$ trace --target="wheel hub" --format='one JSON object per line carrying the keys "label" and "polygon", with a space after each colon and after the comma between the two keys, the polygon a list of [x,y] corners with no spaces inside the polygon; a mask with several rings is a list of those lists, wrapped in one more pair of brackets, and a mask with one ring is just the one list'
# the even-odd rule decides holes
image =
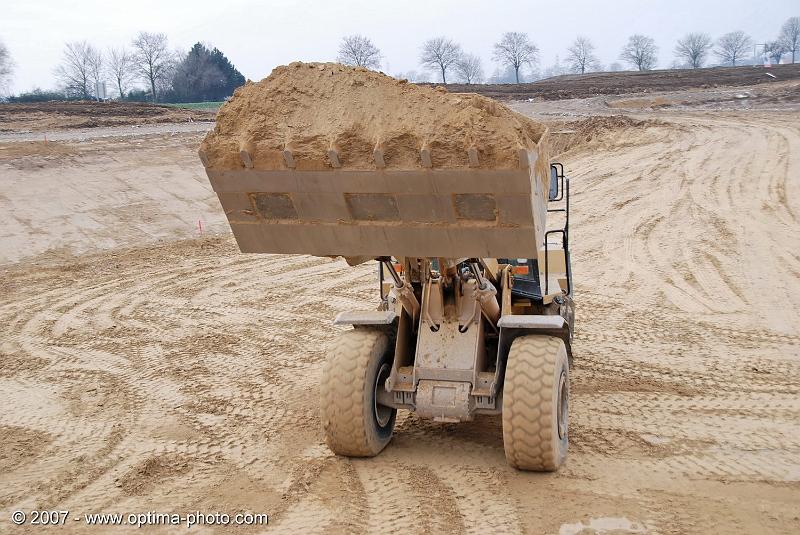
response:
{"label": "wheel hub", "polygon": [[383,363],[377,374],[374,389],[373,404],[376,421],[379,427],[383,428],[387,426],[392,416],[392,410],[391,408],[378,403],[378,390],[384,384],[390,373],[389,363]]}
{"label": "wheel hub", "polygon": [[567,436],[568,426],[568,388],[566,372],[562,371],[559,381],[558,388],[558,392],[557,421],[559,438],[563,440]]}

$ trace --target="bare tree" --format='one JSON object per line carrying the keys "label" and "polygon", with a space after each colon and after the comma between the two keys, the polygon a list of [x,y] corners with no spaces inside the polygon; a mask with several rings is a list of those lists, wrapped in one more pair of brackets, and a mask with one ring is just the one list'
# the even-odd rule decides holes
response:
{"label": "bare tree", "polygon": [[442,83],[446,83],[446,73],[449,68],[455,66],[456,62],[460,59],[462,52],[461,47],[450,39],[443,37],[439,37],[428,40],[424,43],[420,60],[423,66],[432,69],[440,69],[442,77]]}
{"label": "bare tree", "polygon": [[538,49],[530,40],[526,33],[518,32],[505,32],[499,43],[494,44],[494,59],[500,63],[510,66],[514,69],[516,83],[519,83],[519,73],[522,66],[527,65],[532,67],[538,62]]}
{"label": "bare tree", "polygon": [[156,81],[156,91],[158,95],[164,95],[172,89],[172,85],[181,63],[181,59],[186,57],[187,53],[181,49],[174,49],[176,50],[169,51],[170,59],[164,66],[161,76]]}
{"label": "bare tree", "polygon": [[641,71],[650,70],[654,68],[657,62],[657,55],[658,49],[653,38],[642,35],[636,34],[629,37],[628,43],[623,48],[619,58]]}
{"label": "bare tree", "polygon": [[3,42],[0,41],[0,95],[5,94],[8,90],[13,72],[14,68],[14,64],[12,60],[8,49]]}
{"label": "bare tree", "polygon": [[574,72],[584,74],[589,70],[595,69],[598,62],[597,58],[594,54],[595,47],[591,41],[587,38],[579,35],[568,49],[567,59],[570,65],[570,69]]}
{"label": "bare tree", "polygon": [[772,63],[779,64],[782,57],[787,51],[784,44],[781,40],[774,41],[768,42],[764,44],[764,54],[770,59]]}
{"label": "bare tree", "polygon": [[800,17],[790,17],[782,26],[779,39],[783,45],[786,51],[791,53],[792,63],[795,63],[795,59],[796,53],[800,44]]}
{"label": "bare tree", "polygon": [[108,75],[114,80],[120,99],[124,98],[127,86],[135,72],[134,58],[130,51],[124,47],[116,48],[108,48],[107,55],[107,65],[106,67]]}
{"label": "bare tree", "polygon": [[134,63],[139,74],[150,86],[153,103],[157,98],[157,88],[162,87],[174,67],[174,56],[168,48],[167,35],[159,33],[140,32],[133,42],[135,52]]}
{"label": "bare tree", "polygon": [[484,76],[481,59],[478,56],[470,54],[463,54],[455,64],[455,70],[461,81],[467,84],[479,83],[483,80]]}
{"label": "bare tree", "polygon": [[369,38],[361,35],[351,35],[343,38],[339,50],[337,61],[344,64],[368,68],[369,69],[376,69],[380,68],[382,56],[380,51]]}
{"label": "bare tree", "polygon": [[97,100],[100,100],[101,94],[100,96],[99,87],[102,81],[104,72],[104,57],[101,50],[91,47],[88,58],[89,72],[93,87],[92,93],[93,92]]}
{"label": "bare tree", "polygon": [[706,33],[688,33],[682,38],[678,40],[674,53],[676,57],[684,60],[694,69],[702,67],[707,56],[713,45],[711,37]]}
{"label": "bare tree", "polygon": [[742,31],[736,31],[725,34],[717,40],[717,47],[714,53],[722,62],[736,67],[736,62],[742,58],[750,49],[752,42],[750,38]]}
{"label": "bare tree", "polygon": [[62,63],[53,70],[68,96],[90,99],[92,95],[90,86],[93,80],[93,63],[96,59],[96,50],[84,40],[65,44]]}

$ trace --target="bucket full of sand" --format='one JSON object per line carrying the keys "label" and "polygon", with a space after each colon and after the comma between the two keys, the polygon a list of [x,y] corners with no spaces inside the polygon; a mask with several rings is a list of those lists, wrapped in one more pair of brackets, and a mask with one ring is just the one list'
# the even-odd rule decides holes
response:
{"label": "bucket full of sand", "polygon": [[328,63],[295,63],[276,68],[269,77],[257,83],[247,82],[219,111],[215,128],[202,142],[199,154],[243,252],[300,253],[323,256],[504,257],[534,257],[543,232],[544,212],[549,166],[546,149],[547,128],[486,97],[472,94],[452,94],[440,88],[417,86],[369,70]]}

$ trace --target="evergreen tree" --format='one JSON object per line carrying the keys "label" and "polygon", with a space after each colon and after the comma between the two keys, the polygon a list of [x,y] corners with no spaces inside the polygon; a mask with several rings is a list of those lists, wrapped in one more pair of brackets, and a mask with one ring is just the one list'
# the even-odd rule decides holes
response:
{"label": "evergreen tree", "polygon": [[235,89],[245,84],[245,77],[235,67],[221,51],[215,48],[211,52],[211,60],[222,72],[225,82],[223,92],[218,100],[222,100],[228,96],[232,95]]}
{"label": "evergreen tree", "polygon": [[222,52],[215,48],[211,50],[201,43],[196,43],[176,67],[172,82],[172,90],[166,99],[177,102],[221,101],[232,95],[234,90],[245,83],[245,78],[225,56]]}

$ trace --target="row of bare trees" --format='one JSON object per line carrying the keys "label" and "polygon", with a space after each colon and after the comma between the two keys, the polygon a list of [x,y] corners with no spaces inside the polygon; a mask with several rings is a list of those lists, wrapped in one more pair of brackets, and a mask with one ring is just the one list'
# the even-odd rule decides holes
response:
{"label": "row of bare trees", "polygon": [[131,83],[137,79],[149,86],[151,98],[155,101],[160,87],[167,78],[176,61],[176,54],[169,49],[167,35],[159,33],[140,32],[132,42],[131,48],[121,47],[113,47],[104,52],[85,41],[67,42],[63,54],[62,63],[55,68],[54,72],[67,95],[86,99],[101,96],[96,94],[96,87],[107,77],[112,79],[120,98],[124,97]]}
{"label": "row of bare trees", "polygon": [[[425,68],[437,70],[441,75],[442,83],[447,83],[447,72],[452,68],[464,83],[468,84],[483,81],[483,71],[480,58],[472,54],[464,53],[459,45],[449,38],[441,36],[426,41],[423,45],[420,60],[421,65]],[[517,83],[519,83],[521,70],[524,66],[533,67],[538,61],[538,49],[525,32],[506,32],[494,46],[493,58],[496,62],[509,68],[513,71]]]}
{"label": "row of bare trees", "polygon": [[[735,66],[748,56],[753,49],[753,41],[745,32],[738,30],[723,35],[715,41],[708,34],[700,32],[689,33],[677,41],[674,51],[675,57],[684,65],[694,68],[701,68],[711,53],[715,54],[721,64]],[[779,35],[775,40],[762,44],[765,55],[775,63],[779,63],[784,55],[791,54],[791,63],[795,62],[800,39],[800,17],[791,17],[782,25]],[[641,35],[632,35],[623,49],[620,58],[639,70],[649,70],[656,66],[658,49],[653,38]]]}
{"label": "row of bare trees", "polygon": [[[423,44],[420,57],[420,63],[425,68],[433,70],[440,74],[443,83],[447,83],[448,73],[455,72],[461,81],[468,84],[481,82],[484,77],[482,62],[477,55],[464,52],[461,46],[447,37],[441,36],[430,39]],[[494,60],[513,69],[517,83],[524,65],[534,65],[538,59],[538,49],[530,40],[527,34],[519,32],[506,32],[494,46]],[[374,69],[380,68],[382,54],[370,39],[360,34],[343,37],[337,58],[340,63]]]}
{"label": "row of bare trees", "polygon": [[685,65],[694,68],[702,68],[711,50],[722,64],[736,66],[752,49],[752,39],[742,31],[734,31],[721,36],[715,44],[708,34],[697,32],[687,34],[678,40],[674,52],[676,58]]}
{"label": "row of bare trees", "polygon": [[[689,33],[678,40],[673,53],[680,63],[691,68],[702,68],[710,53],[714,54],[722,65],[737,66],[743,59],[748,58],[753,50],[753,40],[744,32],[740,30],[725,34],[715,41],[708,34],[700,32]],[[795,62],[797,49],[800,42],[800,17],[792,17],[785,22],[777,39],[763,44],[764,54],[774,62],[778,64],[785,54],[791,54],[791,62]],[[650,70],[656,66],[658,49],[653,38],[641,35],[632,35],[623,49],[620,58],[639,70]]]}
{"label": "row of bare trees", "polygon": [[[715,44],[709,35],[704,33],[690,33],[678,40],[675,50],[676,57],[692,68],[701,68],[712,50],[721,63],[734,66],[749,55],[754,46],[751,38],[742,31],[735,31],[726,34],[719,38]],[[775,40],[761,44],[765,56],[775,63],[779,63],[784,56],[790,54],[792,63],[795,62],[798,49],[800,45],[800,17],[791,17],[784,23],[778,36]]]}
{"label": "row of bare trees", "polygon": [[[751,52],[753,45],[751,38],[742,31],[735,31],[725,34],[715,41],[707,34],[699,32],[689,33],[677,41],[674,52],[678,65],[701,68],[712,51],[721,64],[736,66]],[[449,74],[454,72],[463,83],[474,83],[483,81],[483,70],[480,57],[465,53],[459,44],[446,37],[436,37],[423,43],[420,59],[422,67],[436,72],[446,84]],[[521,32],[506,32],[494,46],[493,60],[513,71],[513,79],[519,84],[522,67],[533,67],[538,63],[539,50],[526,34]],[[343,63],[374,69],[380,68],[383,56],[377,46],[368,38],[361,35],[352,35],[343,39],[337,60]],[[642,71],[654,69],[658,62],[658,48],[653,38],[638,33],[629,37],[618,58],[633,68]],[[764,44],[764,53],[777,63],[786,54],[790,54],[794,64],[800,38],[800,17],[792,17],[785,22],[777,39]],[[570,72],[582,74],[598,70],[601,66],[595,53],[595,45],[586,36],[578,36],[567,49],[567,67]],[[617,64],[612,64],[611,70],[618,70]]]}
{"label": "row of bare trees", "polygon": [[[71,97],[88,98],[96,96],[96,87],[105,79],[111,79],[119,96],[123,98],[134,81],[139,80],[148,86],[150,98],[155,101],[169,82],[178,61],[178,54],[169,48],[167,36],[162,33],[140,32],[128,47],[113,47],[103,51],[84,41],[69,42],[64,49],[62,62],[54,71],[65,92]],[[708,34],[700,32],[688,33],[677,41],[674,51],[676,66],[703,67],[712,52],[720,63],[735,66],[747,58],[754,46],[751,38],[741,30],[725,34],[715,41]],[[463,83],[479,83],[485,79],[481,59],[476,55],[464,52],[459,44],[446,37],[441,36],[426,41],[422,47],[419,64],[440,74],[442,82],[446,83],[451,72]],[[524,32],[506,32],[494,46],[493,59],[512,73],[514,80],[519,83],[523,67],[533,68],[538,64],[539,49]],[[339,50],[338,61],[371,69],[379,69],[383,55],[368,37],[352,34],[343,39]],[[793,64],[796,60],[800,38],[800,17],[791,17],[784,22],[776,39],[761,44],[764,55],[776,63],[789,54]],[[641,71],[653,69],[657,65],[658,49],[652,37],[637,34],[630,36],[618,59]],[[579,35],[567,49],[567,67],[570,72],[582,74],[601,69],[592,40]],[[0,41],[0,95],[7,90],[14,67],[8,49]],[[557,74],[565,71],[555,67],[544,71]],[[609,70],[620,70],[619,64],[611,64]]]}

